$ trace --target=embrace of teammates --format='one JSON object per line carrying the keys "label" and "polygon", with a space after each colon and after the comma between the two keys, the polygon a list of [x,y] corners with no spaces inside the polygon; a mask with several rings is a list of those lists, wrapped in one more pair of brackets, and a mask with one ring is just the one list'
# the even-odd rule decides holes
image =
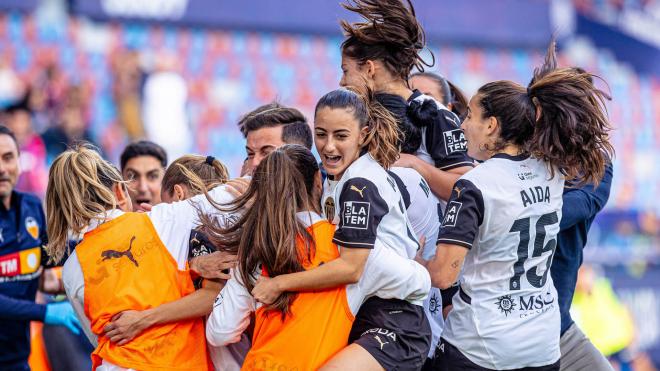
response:
{"label": "embrace of teammates", "polygon": [[[187,154],[168,165],[166,153],[155,143],[137,141],[125,150],[119,170],[84,143],[57,156],[49,172],[45,218],[48,234],[47,253],[54,262],[66,259],[62,273],[65,290],[81,326],[95,348],[91,356],[95,371],[132,370],[608,370],[612,369],[571,320],[569,310],[588,229],[594,216],[607,200],[612,175],[611,160],[614,154],[608,135],[610,126],[603,103],[610,97],[595,86],[592,74],[579,68],[557,66],[554,41],[526,87],[510,81],[492,81],[480,87],[469,101],[449,80],[424,70],[425,36],[409,0],[353,0],[343,6],[363,19],[359,22],[342,21],[341,87],[322,96],[315,106],[312,126],[298,109],[273,103],[259,107],[242,117],[238,125],[246,140],[247,155],[239,178],[231,179],[220,158]],[[2,145],[11,132],[0,131]],[[321,162],[310,152],[314,145]]]}

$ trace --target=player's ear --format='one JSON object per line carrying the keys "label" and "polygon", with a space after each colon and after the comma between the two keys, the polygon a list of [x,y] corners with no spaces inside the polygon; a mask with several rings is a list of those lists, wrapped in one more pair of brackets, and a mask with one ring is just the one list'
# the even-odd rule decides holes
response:
{"label": "player's ear", "polygon": [[187,191],[183,186],[179,184],[175,184],[173,188],[173,199],[177,201],[185,200],[187,197]]}
{"label": "player's ear", "polygon": [[133,211],[132,203],[125,184],[121,183],[116,183],[112,186],[112,190],[115,196],[116,202],[117,200],[117,205],[122,211],[127,212]]}
{"label": "player's ear", "polygon": [[366,125],[360,129],[359,134],[359,143],[360,147],[363,147],[365,145],[365,141],[368,135],[369,129],[369,125]]}
{"label": "player's ear", "polygon": [[491,115],[488,119],[488,123],[486,128],[486,132],[488,136],[497,136],[500,130],[500,126],[499,122],[496,117],[492,116]]}

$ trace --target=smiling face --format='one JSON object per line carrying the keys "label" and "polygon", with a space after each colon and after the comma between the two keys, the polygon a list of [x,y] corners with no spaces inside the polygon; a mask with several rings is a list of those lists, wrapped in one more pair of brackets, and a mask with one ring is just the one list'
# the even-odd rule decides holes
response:
{"label": "smiling face", "polygon": [[361,145],[366,137],[367,127],[360,128],[360,124],[353,114],[351,110],[340,108],[335,108],[323,107],[316,112],[314,129],[315,143],[316,148],[321,158],[324,167],[328,174],[334,176],[338,181],[351,163],[358,159],[360,155]]}
{"label": "smiling face", "polygon": [[492,153],[486,148],[493,143],[497,121],[494,117],[483,117],[484,113],[480,103],[482,96],[478,94],[473,96],[469,103],[467,116],[461,126],[464,132],[467,142],[468,155],[477,160],[484,161],[491,157]]}

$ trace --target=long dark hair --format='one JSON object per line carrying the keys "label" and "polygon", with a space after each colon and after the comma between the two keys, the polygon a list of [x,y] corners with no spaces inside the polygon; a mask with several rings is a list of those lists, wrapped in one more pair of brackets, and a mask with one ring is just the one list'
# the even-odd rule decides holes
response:
{"label": "long dark hair", "polygon": [[315,108],[315,116],[321,108],[342,109],[350,110],[359,123],[360,128],[369,127],[368,133],[363,146],[381,166],[387,169],[398,159],[401,133],[394,116],[382,105],[376,99],[372,91],[368,88],[363,93],[351,88],[339,88],[324,95],[318,102]]}
{"label": "long dark hair", "polygon": [[352,24],[345,20],[340,21],[346,37],[341,46],[342,54],[354,59],[361,63],[371,60],[380,60],[392,74],[406,81],[413,67],[423,72],[425,66],[432,66],[434,62],[433,53],[431,63],[425,62],[419,54],[425,46],[425,34],[415,15],[415,10],[410,0],[403,2],[399,0],[352,0],[341,5],[347,9],[358,14],[364,18],[364,22],[357,22]]}
{"label": "long dark hair", "polygon": [[[311,260],[315,247],[313,238],[296,215],[298,211],[316,210],[316,202],[313,198],[314,181],[319,169],[318,164],[311,151],[301,145],[292,144],[280,147],[269,154],[256,168],[247,191],[221,210],[231,212],[242,213],[241,217],[230,226],[223,228],[208,216],[201,215],[202,231],[206,233],[213,244],[230,251],[237,251],[239,260],[238,268],[241,279],[249,292],[253,289],[256,281],[255,272],[262,266],[270,277],[302,271],[304,262]],[[284,317],[289,314],[291,305],[297,294],[293,292],[285,292],[267,309],[280,311]],[[304,248],[300,249],[298,244],[299,238],[303,243]]]}
{"label": "long dark hair", "polygon": [[554,177],[554,167],[559,168],[570,179],[577,179],[578,183],[590,182],[597,183],[602,178],[606,162],[614,155],[614,149],[609,142],[608,133],[612,129],[606,114],[605,101],[611,99],[609,95],[596,87],[592,83],[594,75],[572,68],[557,68],[554,40],[548,49],[543,66],[534,70],[534,77],[527,88],[510,81],[497,81],[486,84],[479,89],[476,95],[483,110],[483,117],[496,117],[500,126],[499,140],[490,151],[498,151],[508,144],[515,144],[527,152],[551,165],[551,173]]}

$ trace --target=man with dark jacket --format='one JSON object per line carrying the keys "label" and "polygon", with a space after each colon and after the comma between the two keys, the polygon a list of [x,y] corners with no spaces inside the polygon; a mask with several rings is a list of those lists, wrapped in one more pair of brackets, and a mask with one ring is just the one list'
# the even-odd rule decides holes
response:
{"label": "man with dark jacket", "polygon": [[28,359],[30,352],[30,321],[40,321],[47,324],[65,326],[75,332],[79,332],[78,323],[70,304],[66,302],[43,305],[34,303],[44,265],[47,260],[43,247],[46,242],[46,219],[39,199],[32,195],[15,191],[14,188],[20,174],[18,146],[14,134],[4,126],[0,126],[0,350],[0,369],[9,371],[29,370]]}

